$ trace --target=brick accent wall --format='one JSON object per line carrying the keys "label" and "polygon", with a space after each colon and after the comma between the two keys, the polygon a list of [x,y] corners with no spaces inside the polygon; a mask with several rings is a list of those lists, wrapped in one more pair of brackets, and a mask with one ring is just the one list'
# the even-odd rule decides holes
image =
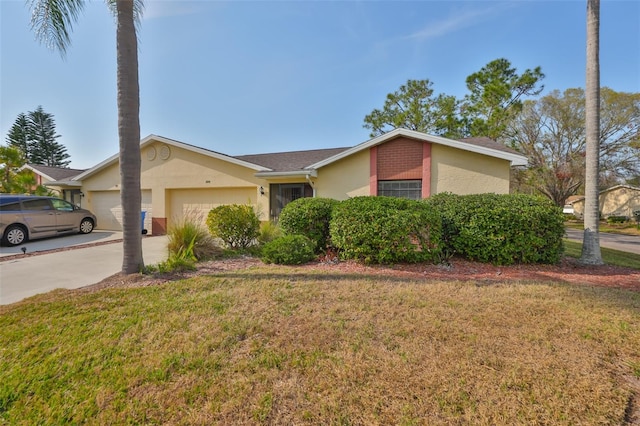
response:
{"label": "brick accent wall", "polygon": [[428,198],[431,194],[431,143],[415,141],[407,138],[399,138],[370,148],[370,177],[369,181],[370,195],[374,196],[378,195],[378,180],[422,180],[422,198]]}
{"label": "brick accent wall", "polygon": [[152,228],[151,233],[154,235],[166,235],[167,231],[167,219],[165,218],[156,217],[152,217]]}
{"label": "brick accent wall", "polygon": [[377,155],[377,180],[398,180],[423,179],[423,143],[404,138],[398,138],[378,146]]}

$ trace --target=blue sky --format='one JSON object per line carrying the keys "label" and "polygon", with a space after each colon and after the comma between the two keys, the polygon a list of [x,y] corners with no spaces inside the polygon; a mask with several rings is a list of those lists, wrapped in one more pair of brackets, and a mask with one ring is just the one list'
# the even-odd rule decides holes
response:
{"label": "blue sky", "polygon": [[[141,136],[156,134],[231,155],[349,146],[368,140],[368,131],[362,127],[364,115],[383,105],[386,94],[396,90],[409,79],[431,79],[435,92],[463,97],[466,93],[465,78],[491,61],[503,57],[520,71],[540,65],[545,75],[545,92],[585,86],[586,0],[539,1],[147,1],[139,36],[139,67],[141,91]],[[88,168],[118,152],[117,129],[114,20],[103,1],[89,2],[72,32],[72,43],[65,58],[36,41],[29,24],[29,8],[23,0],[0,0],[0,128],[3,142],[18,113],[31,111],[40,105],[55,117],[57,130],[71,157],[71,168]],[[618,91],[640,92],[640,0],[601,1],[601,84]]]}

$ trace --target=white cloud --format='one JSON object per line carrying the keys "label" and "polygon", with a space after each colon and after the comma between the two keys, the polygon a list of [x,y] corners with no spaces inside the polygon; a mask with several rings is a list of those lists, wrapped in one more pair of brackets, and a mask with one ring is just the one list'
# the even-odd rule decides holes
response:
{"label": "white cloud", "polygon": [[505,7],[511,7],[507,4],[498,4],[498,6],[492,6],[488,8],[480,9],[466,9],[458,13],[454,13],[446,19],[430,23],[421,29],[401,38],[404,40],[414,40],[422,42],[442,37],[449,34],[454,33],[469,27],[476,25],[487,17],[492,17],[501,12]]}

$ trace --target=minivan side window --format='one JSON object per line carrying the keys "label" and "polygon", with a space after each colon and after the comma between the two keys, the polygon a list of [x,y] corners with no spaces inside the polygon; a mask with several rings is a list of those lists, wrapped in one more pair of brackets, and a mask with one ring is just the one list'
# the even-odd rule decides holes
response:
{"label": "minivan side window", "polygon": [[69,212],[74,210],[74,206],[70,203],[66,201],[57,199],[52,199],[51,201],[55,209],[59,211],[69,211]]}
{"label": "minivan side window", "polygon": [[37,211],[46,210],[50,210],[52,209],[48,199],[36,199],[34,200],[27,200],[23,201],[24,210]]}
{"label": "minivan side window", "polygon": [[20,211],[21,209],[20,203],[18,202],[13,202],[15,203],[3,204],[5,205],[0,205],[0,211]]}

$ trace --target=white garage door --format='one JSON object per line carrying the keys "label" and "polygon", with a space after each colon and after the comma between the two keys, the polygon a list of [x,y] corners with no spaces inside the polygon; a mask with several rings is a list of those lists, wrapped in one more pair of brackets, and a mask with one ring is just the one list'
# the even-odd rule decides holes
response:
{"label": "white garage door", "polygon": [[[91,209],[96,216],[98,224],[97,229],[122,231],[122,209],[119,191],[95,191],[91,193]],[[152,205],[151,190],[142,190],[142,211],[146,211],[144,227],[151,233],[152,213]]]}
{"label": "white garage door", "polygon": [[257,196],[255,187],[250,188],[230,188],[208,189],[187,189],[171,190],[169,193],[169,227],[173,224],[179,223],[186,218],[204,224],[210,210],[221,205],[232,204],[248,204],[255,205]]}

